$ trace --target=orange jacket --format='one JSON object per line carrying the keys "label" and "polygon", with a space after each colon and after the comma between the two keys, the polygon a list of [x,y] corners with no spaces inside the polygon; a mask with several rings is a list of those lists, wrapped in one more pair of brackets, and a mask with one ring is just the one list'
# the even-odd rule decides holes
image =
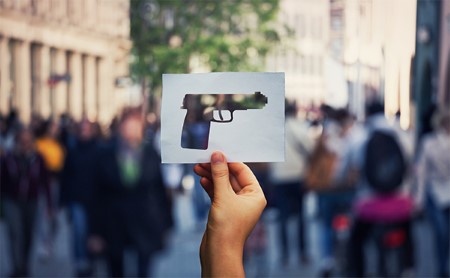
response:
{"label": "orange jacket", "polygon": [[63,147],[60,143],[55,140],[51,138],[41,138],[36,141],[36,146],[37,150],[42,156],[44,160],[47,169],[53,172],[58,172],[62,170],[64,162],[65,153]]}

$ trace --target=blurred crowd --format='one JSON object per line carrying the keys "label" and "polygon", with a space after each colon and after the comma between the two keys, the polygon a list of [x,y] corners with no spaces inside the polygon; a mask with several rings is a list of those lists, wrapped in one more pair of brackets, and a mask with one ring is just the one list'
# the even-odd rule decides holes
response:
{"label": "blurred crowd", "polygon": [[[150,275],[152,258],[156,252],[164,248],[166,235],[172,226],[171,201],[169,192],[165,187],[161,171],[159,154],[154,145],[153,137],[155,126],[146,124],[139,109],[131,108],[124,110],[121,116],[113,121],[105,133],[98,123],[91,122],[86,119],[76,122],[67,115],[63,115],[58,119],[47,119],[34,115],[28,125],[22,124],[16,112],[12,111],[9,115],[0,117],[1,189],[1,213],[7,225],[12,265],[12,277],[27,277],[30,273],[29,259],[38,217],[44,221],[49,228],[41,238],[45,241],[48,253],[52,251],[52,242],[58,230],[57,213],[62,210],[66,211],[70,223],[75,274],[78,278],[92,276],[93,260],[96,256],[103,256],[107,261],[109,276],[120,277],[124,275],[123,255],[126,249],[133,249],[137,254],[137,275],[143,278]],[[42,208],[38,205],[44,200]]]}
{"label": "blurred crowd", "polygon": [[[278,210],[279,243],[282,265],[289,264],[290,243],[297,243],[299,263],[305,264],[311,261],[306,242],[307,234],[303,201],[307,193],[312,193],[317,199],[317,212],[320,225],[319,240],[319,277],[339,276],[362,277],[369,275],[385,277],[413,276],[416,267],[415,254],[419,252],[414,239],[412,226],[417,219],[428,219],[432,227],[436,262],[436,277],[449,277],[450,195],[450,112],[436,109],[429,119],[432,129],[415,140],[413,131],[400,128],[399,114],[389,120],[384,113],[384,105],[376,100],[367,104],[365,122],[359,122],[347,109],[322,106],[318,112],[307,114],[304,120],[298,117],[295,103],[287,102],[285,134],[286,153],[285,162],[268,164],[268,173],[263,183],[270,203]],[[297,218],[298,227],[295,237],[289,237],[288,220],[291,216]],[[376,261],[375,273],[369,272],[366,261]],[[378,256],[370,258],[368,248],[372,243]]]}
{"label": "blurred crowd", "polygon": [[[348,110],[323,106],[300,117],[295,103],[287,101],[286,106],[285,141],[285,163],[250,164],[265,191],[269,206],[277,211],[278,243],[281,265],[289,265],[293,242],[298,250],[299,264],[309,264],[312,258],[308,252],[307,225],[304,211],[306,194],[315,195],[320,226],[320,276],[327,277],[333,275],[359,277],[367,275],[367,242],[375,242],[378,258],[377,276],[397,275],[413,272],[416,265],[414,254],[416,246],[412,233],[412,226],[417,216],[428,217],[432,227],[436,253],[436,276],[449,277],[450,190],[450,112],[436,110],[430,121],[434,129],[416,140],[411,132],[401,129],[397,118],[386,119],[383,104],[372,102],[366,108],[366,120],[360,123]],[[53,238],[59,229],[55,215],[62,210],[66,213],[70,222],[74,268],[76,277],[92,277],[94,258],[101,257],[106,260],[109,275],[117,278],[124,275],[124,251],[131,249],[137,254],[136,273],[139,277],[146,277],[152,274],[152,260],[158,252],[166,247],[168,234],[173,226],[172,197],[182,188],[192,189],[196,221],[201,224],[207,214],[209,201],[192,171],[192,165],[160,165],[159,126],[154,117],[144,117],[140,108],[127,108],[105,129],[99,124],[86,119],[76,122],[68,115],[47,119],[34,115],[28,125],[21,123],[16,111],[0,116],[1,192],[1,214],[8,227],[13,276],[24,277],[29,275],[29,257],[37,219],[44,219],[49,228],[42,238],[51,252]],[[245,259],[262,254],[267,247],[267,233],[263,217],[248,240],[245,249]],[[204,144],[202,127],[203,122],[195,121],[188,124],[182,138]],[[295,238],[289,234],[288,223],[294,217],[298,223]],[[391,252],[399,257],[396,268],[384,261]]]}

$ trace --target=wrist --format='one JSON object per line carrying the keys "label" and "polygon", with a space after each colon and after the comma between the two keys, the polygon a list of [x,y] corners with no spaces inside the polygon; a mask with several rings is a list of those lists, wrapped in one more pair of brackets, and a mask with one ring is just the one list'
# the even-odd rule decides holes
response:
{"label": "wrist", "polygon": [[207,240],[206,241],[206,250],[213,252],[217,252],[217,248],[220,248],[220,252],[223,253],[229,254],[239,258],[242,257],[243,250],[244,248],[244,244],[237,240],[232,240],[228,238],[222,238],[218,236],[209,236]]}
{"label": "wrist", "polygon": [[232,226],[232,225],[218,229],[213,226],[208,224],[206,229],[207,239],[207,244],[213,246],[219,246],[228,252],[239,253],[243,251],[244,245],[247,237],[243,231],[240,231],[240,227]]}
{"label": "wrist", "polygon": [[200,254],[202,265],[202,276],[244,277],[245,275],[243,265],[243,255],[244,241],[242,241],[231,238],[229,234],[212,232],[207,228],[202,244]]}

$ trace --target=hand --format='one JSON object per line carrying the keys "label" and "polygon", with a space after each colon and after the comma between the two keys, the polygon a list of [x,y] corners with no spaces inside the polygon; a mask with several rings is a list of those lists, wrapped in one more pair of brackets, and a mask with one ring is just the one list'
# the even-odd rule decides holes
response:
{"label": "hand", "polygon": [[200,256],[203,276],[245,276],[242,260],[244,243],[248,236],[258,221],[264,208],[267,203],[262,190],[256,178],[248,166],[242,163],[227,163],[224,155],[220,152],[214,152],[211,157],[211,163],[195,165],[194,170],[201,178],[200,182],[212,201],[207,225],[200,248]]}

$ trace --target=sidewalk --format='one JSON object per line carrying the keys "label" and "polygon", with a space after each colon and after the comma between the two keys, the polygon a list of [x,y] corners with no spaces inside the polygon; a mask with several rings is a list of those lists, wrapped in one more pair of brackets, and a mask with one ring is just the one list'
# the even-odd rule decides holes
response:
{"label": "sidewalk", "polygon": [[[169,238],[168,248],[154,259],[153,272],[154,277],[200,277],[200,265],[198,251],[205,224],[198,224],[194,222],[192,203],[189,193],[175,197],[174,206],[176,228]],[[309,214],[308,218],[307,239],[308,250],[311,260],[309,265],[301,265],[295,251],[291,249],[292,256],[288,266],[282,268],[277,243],[278,235],[277,231],[275,210],[268,210],[263,217],[266,225],[268,244],[265,256],[250,258],[246,265],[247,277],[317,277],[319,257],[319,233],[317,220]],[[60,229],[55,242],[53,256],[46,260],[40,260],[38,254],[41,247],[38,240],[32,256],[32,277],[71,277],[73,272],[70,256],[70,243],[71,238],[68,224],[62,212],[59,216]],[[420,221],[415,226],[417,268],[416,277],[429,277],[433,275],[433,246],[430,228],[426,221]],[[8,244],[5,223],[0,221],[0,277],[5,277],[10,271],[10,259],[7,253]],[[126,273],[133,276],[134,256],[126,256]],[[99,264],[96,271],[98,277],[106,277],[105,264]],[[289,227],[292,237],[296,224],[293,220]],[[296,246],[296,242],[292,242],[291,247]]]}

